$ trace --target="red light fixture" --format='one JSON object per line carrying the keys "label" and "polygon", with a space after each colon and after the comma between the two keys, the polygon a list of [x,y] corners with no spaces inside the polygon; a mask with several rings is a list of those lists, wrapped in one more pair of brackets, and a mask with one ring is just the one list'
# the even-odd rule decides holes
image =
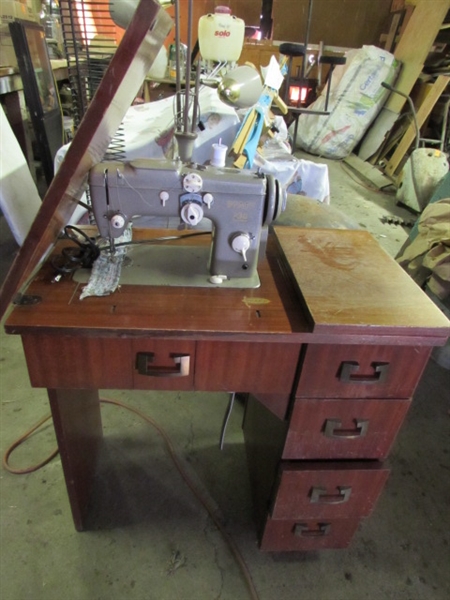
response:
{"label": "red light fixture", "polygon": [[291,85],[289,89],[289,101],[291,105],[296,105],[303,104],[306,100],[310,88],[303,86]]}
{"label": "red light fixture", "polygon": [[289,81],[289,86],[288,101],[290,106],[295,107],[308,107],[315,98],[315,91],[317,84],[317,80],[308,78],[301,80],[298,77]]}

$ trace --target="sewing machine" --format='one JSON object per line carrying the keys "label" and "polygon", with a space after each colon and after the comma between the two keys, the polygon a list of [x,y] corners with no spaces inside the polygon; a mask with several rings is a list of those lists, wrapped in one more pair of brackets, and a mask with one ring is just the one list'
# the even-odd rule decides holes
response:
{"label": "sewing machine", "polygon": [[[182,228],[204,228],[206,218],[212,222],[212,242],[204,266],[192,265],[198,273],[199,268],[207,285],[226,285],[238,287],[258,287],[257,264],[263,230],[285,209],[286,194],[275,177],[269,175],[223,167],[201,166],[176,160],[137,159],[129,162],[102,162],[90,170],[89,180],[91,197],[95,219],[100,233],[114,248],[114,243],[125,231],[136,216],[159,217],[177,217]],[[177,249],[179,253],[185,252],[185,248]]]}

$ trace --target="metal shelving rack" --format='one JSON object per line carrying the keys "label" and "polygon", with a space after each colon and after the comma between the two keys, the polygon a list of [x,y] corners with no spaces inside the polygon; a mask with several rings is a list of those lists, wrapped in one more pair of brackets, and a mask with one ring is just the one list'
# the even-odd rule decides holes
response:
{"label": "metal shelving rack", "polygon": [[[93,2],[88,0],[60,0],[60,13],[61,25],[68,68],[68,75],[71,89],[73,106],[74,129],[77,129],[94,95],[115,50],[116,26],[110,17],[109,0],[97,0]],[[124,138],[122,125],[114,137],[108,149],[105,160],[124,158]]]}

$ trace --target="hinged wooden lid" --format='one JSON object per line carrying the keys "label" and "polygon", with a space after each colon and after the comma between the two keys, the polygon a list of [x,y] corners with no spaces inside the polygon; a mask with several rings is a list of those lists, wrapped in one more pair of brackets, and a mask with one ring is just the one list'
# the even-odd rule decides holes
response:
{"label": "hinged wooden lid", "polygon": [[81,123],[62,163],[51,184],[27,236],[0,290],[0,319],[4,314],[14,297],[25,287],[55,243],[62,229],[66,225],[74,211],[81,195],[88,172],[93,165],[101,161],[127,110],[133,101],[172,26],[172,20],[156,0],[141,0],[118,48]]}
{"label": "hinged wooden lid", "polygon": [[431,337],[436,336],[444,339],[450,335],[450,323],[441,311],[398,264],[383,250],[375,239],[367,231],[331,229],[301,229],[289,227],[273,227],[282,254],[295,286],[311,321],[315,333],[369,334]]}

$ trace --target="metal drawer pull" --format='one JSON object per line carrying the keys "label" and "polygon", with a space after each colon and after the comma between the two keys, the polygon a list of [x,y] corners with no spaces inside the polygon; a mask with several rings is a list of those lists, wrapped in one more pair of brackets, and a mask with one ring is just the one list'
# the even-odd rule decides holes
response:
{"label": "metal drawer pull", "polygon": [[328,494],[326,488],[318,487],[312,487],[310,494],[310,503],[327,504],[341,504],[346,503],[349,499],[351,494],[352,488],[349,486],[336,486],[339,491],[337,494]]}
{"label": "metal drawer pull", "polygon": [[355,425],[355,429],[348,429],[342,428],[342,422],[338,419],[326,419],[324,430],[323,430],[326,437],[342,439],[353,439],[363,437],[367,434],[369,425],[369,420],[358,419],[354,419]]}
{"label": "metal drawer pull", "polygon": [[345,361],[341,363],[339,371],[339,380],[342,382],[349,383],[372,384],[385,382],[388,375],[389,363],[381,363],[373,362],[371,366],[374,368],[374,375],[361,375],[357,373],[360,367],[359,363],[355,361]]}
{"label": "metal drawer pull", "polygon": [[139,374],[147,376],[160,377],[183,377],[189,375],[190,363],[190,355],[171,354],[170,356],[174,362],[174,366],[154,366],[150,363],[154,362],[155,353],[150,353],[138,352],[136,358],[136,368]]}
{"label": "metal drawer pull", "polygon": [[307,524],[303,523],[295,524],[293,532],[295,536],[302,537],[321,537],[325,536],[329,534],[331,529],[331,523],[317,523],[317,528],[310,528]]}

